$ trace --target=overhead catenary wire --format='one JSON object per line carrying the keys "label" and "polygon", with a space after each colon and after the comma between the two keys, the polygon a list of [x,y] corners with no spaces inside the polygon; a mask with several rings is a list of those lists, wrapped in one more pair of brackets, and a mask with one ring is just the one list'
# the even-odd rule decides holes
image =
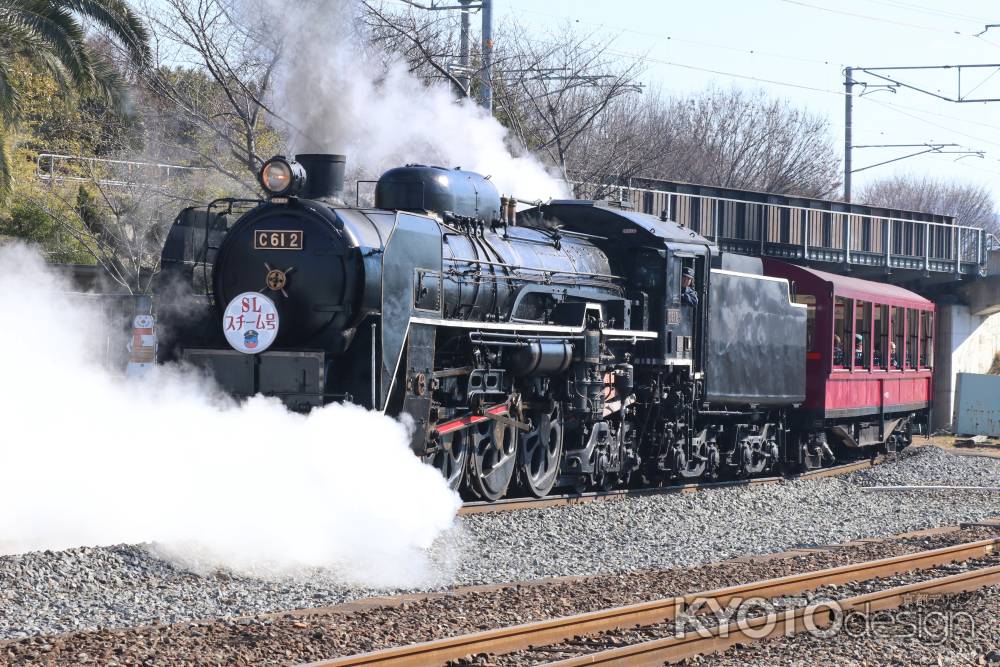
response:
{"label": "overhead catenary wire", "polygon": [[870,3],[900,9],[905,9],[930,15],[939,16],[945,18],[951,18],[981,25],[989,22],[987,19],[959,13],[932,8],[926,6],[899,0],[866,0]]}
{"label": "overhead catenary wire", "polygon": [[956,133],[979,142],[989,144],[1000,149],[1000,142],[994,141],[975,135],[960,131],[920,117],[889,104],[879,100],[869,99],[868,101],[876,104],[918,121],[947,131]]}
{"label": "overhead catenary wire", "polygon": [[[664,59],[618,49],[608,48],[604,51],[610,54],[645,62],[714,74],[727,77],[810,91],[842,97],[845,93],[841,90],[837,90],[777,79],[744,74]],[[675,38],[670,35],[617,27],[612,25],[602,24],[603,26],[635,34],[650,36],[753,55],[761,55],[825,66],[833,65],[835,61],[783,56],[749,47],[727,46],[683,38]],[[976,125],[1000,131],[1000,126],[974,120],[960,118],[901,104],[878,101],[880,105],[911,110],[932,115],[962,123]],[[565,16],[531,10],[522,11],[552,18],[570,18]],[[553,42],[540,41],[540,43],[556,46]],[[863,101],[875,101],[858,96]]]}
{"label": "overhead catenary wire", "polygon": [[[832,59],[822,60],[764,50],[752,47],[736,46],[696,40],[662,32],[656,32],[625,27],[604,22],[600,23],[578,19],[572,19],[577,23],[601,28],[610,29],[616,32],[639,35],[674,42],[683,43],[744,54],[819,65],[835,65],[843,67],[843,63],[838,63]],[[517,11],[556,19],[567,19],[571,17],[530,9],[519,8]]]}
{"label": "overhead catenary wire", "polygon": [[[721,44],[671,35],[663,32],[635,29],[604,23],[597,24],[567,16],[520,7],[517,11],[558,19],[570,19],[577,23],[590,24],[626,33],[658,38],[666,41],[749,55],[780,59],[828,67],[836,62],[832,59],[819,59],[781,54],[755,48]],[[844,96],[846,92],[807,84],[707,67],[605,47],[605,52],[612,55],[655,64],[774,86],[778,86],[826,95]],[[1000,131],[1000,126],[980,121],[955,117],[911,106],[883,101],[855,95],[855,99],[875,104],[920,122],[990,146],[1000,147],[1000,143],[923,118],[906,111],[933,116],[959,123],[972,125]],[[873,16],[863,13],[831,8],[802,0],[777,0],[784,3],[865,20],[894,24],[904,27],[926,30],[961,37],[981,37],[977,35],[904,21]],[[982,25],[986,21],[973,16],[933,9],[925,6],[894,0],[871,0],[874,4],[912,10],[925,14]],[[992,74],[972,89],[976,90],[992,78]]]}
{"label": "overhead catenary wire", "polygon": [[[645,58],[637,54],[609,49],[607,53],[644,60],[670,66],[716,74],[728,77],[806,90],[841,97],[846,94],[842,91],[823,88],[785,81],[748,75],[653,58]],[[918,113],[923,113],[959,122],[972,124],[1000,131],[1000,126],[982,122],[958,118],[949,115],[867,97],[855,96],[856,99],[892,110],[943,130],[953,132],[974,140],[1000,147],[1000,143],[961,131],[908,113],[903,110],[911,110]]]}
{"label": "overhead catenary wire", "polygon": [[[744,74],[669,60],[617,49],[607,48],[606,53],[636,60],[745,80],[840,96],[846,94],[841,90],[837,90],[765,77]],[[757,55],[826,66],[836,65],[843,68],[843,63],[836,63],[834,59],[820,60],[779,54],[749,47],[716,44],[702,41],[676,37],[669,34],[632,29],[605,23],[600,24],[574,19],[575,22],[609,28],[618,31],[641,35],[751,55]],[[896,107],[929,114],[963,123],[977,125],[1000,131],[1000,126],[978,121],[951,116],[896,103],[878,102],[884,106]],[[572,17],[527,9],[518,9],[520,11],[550,18],[567,19]],[[554,42],[540,42],[555,46]],[[978,19],[967,18],[966,20],[978,21]],[[864,101],[873,101],[866,98],[860,97]],[[788,0],[800,4],[797,0]],[[908,3],[897,3],[903,5]]]}
{"label": "overhead catenary wire", "polygon": [[968,162],[961,160],[950,159],[945,157],[928,156],[938,161],[946,162],[965,168],[989,174],[995,177],[1000,175],[1000,170],[995,170],[984,167],[977,164]]}
{"label": "overhead catenary wire", "polygon": [[778,0],[779,2],[813,9],[825,12],[858,18],[878,22],[939,33],[967,37],[974,37],[974,35],[963,33],[959,31],[949,30],[942,28],[873,16],[841,9],[835,9],[799,0]]}

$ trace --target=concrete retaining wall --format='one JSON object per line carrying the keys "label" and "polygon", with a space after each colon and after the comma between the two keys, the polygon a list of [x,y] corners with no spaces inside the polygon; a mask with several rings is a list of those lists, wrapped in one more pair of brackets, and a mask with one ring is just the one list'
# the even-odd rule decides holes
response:
{"label": "concrete retaining wall", "polygon": [[935,346],[934,401],[932,417],[932,429],[952,428],[954,421],[954,403],[957,372],[986,373],[992,365],[994,357],[1000,349],[1000,313],[985,316],[973,314],[968,305],[938,305],[937,329]]}

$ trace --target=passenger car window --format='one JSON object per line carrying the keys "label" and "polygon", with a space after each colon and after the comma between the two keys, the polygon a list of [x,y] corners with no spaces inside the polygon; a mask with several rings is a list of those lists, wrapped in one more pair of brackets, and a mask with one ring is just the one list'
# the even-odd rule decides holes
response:
{"label": "passenger car window", "polygon": [[918,350],[919,334],[919,328],[918,311],[909,307],[906,311],[907,344],[905,354],[905,367],[909,369],[916,368],[916,363]]}
{"label": "passenger car window", "polygon": [[933,364],[933,313],[929,311],[921,311],[920,316],[921,323],[920,344],[920,367],[925,368],[930,368]]}
{"label": "passenger car window", "polygon": [[833,367],[848,368],[850,364],[851,354],[853,348],[851,335],[853,322],[851,315],[853,311],[853,300],[837,297],[835,299],[833,353]]}
{"label": "passenger car window", "polygon": [[807,314],[806,345],[807,351],[816,351],[816,300],[815,296],[807,294],[796,294],[794,301],[796,303],[807,305]]}
{"label": "passenger car window", "polygon": [[902,307],[892,306],[892,317],[891,324],[893,332],[893,341],[896,347],[894,368],[901,370],[905,345],[905,312]]}
{"label": "passenger car window", "polygon": [[869,368],[871,355],[871,326],[872,304],[868,302],[859,302],[856,307],[855,322],[855,332],[853,341],[854,363],[854,368]]}
{"label": "passenger car window", "polygon": [[889,307],[886,305],[876,305],[874,312],[874,332],[875,340],[874,363],[874,367],[885,369],[889,368],[890,362]]}

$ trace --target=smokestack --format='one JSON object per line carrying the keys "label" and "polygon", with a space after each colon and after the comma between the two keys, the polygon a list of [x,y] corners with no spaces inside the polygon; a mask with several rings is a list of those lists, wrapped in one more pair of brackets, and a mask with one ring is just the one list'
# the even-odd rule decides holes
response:
{"label": "smokestack", "polygon": [[343,202],[346,155],[332,154],[312,153],[314,154],[299,154],[295,156],[295,160],[302,165],[306,172],[306,184],[299,196],[308,199],[333,199]]}

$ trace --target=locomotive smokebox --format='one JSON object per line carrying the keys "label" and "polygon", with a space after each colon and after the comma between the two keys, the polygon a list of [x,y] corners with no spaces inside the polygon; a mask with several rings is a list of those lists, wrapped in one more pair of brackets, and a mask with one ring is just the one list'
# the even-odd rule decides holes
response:
{"label": "locomotive smokebox", "polygon": [[314,154],[296,154],[295,159],[306,170],[306,183],[299,196],[307,199],[322,200],[334,199],[342,203],[344,191],[344,177],[346,162],[346,155],[314,153]]}

